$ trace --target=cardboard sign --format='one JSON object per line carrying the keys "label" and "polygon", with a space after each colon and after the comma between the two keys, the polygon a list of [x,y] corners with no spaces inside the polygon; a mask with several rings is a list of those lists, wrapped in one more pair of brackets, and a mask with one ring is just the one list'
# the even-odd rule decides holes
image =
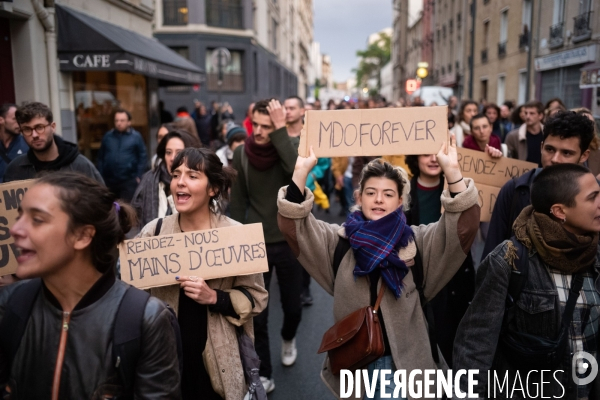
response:
{"label": "cardboard sign", "polygon": [[16,259],[16,249],[14,245],[14,240],[8,231],[16,221],[18,214],[18,208],[27,190],[32,186],[35,180],[23,180],[2,184],[0,184],[0,276],[7,275],[15,273],[18,265]]}
{"label": "cardboard sign", "polygon": [[497,158],[493,158],[485,152],[462,148],[458,148],[458,160],[463,176],[471,178],[478,184],[480,183],[492,186],[501,187],[508,181],[514,177],[518,177],[539,166],[537,164],[505,157]]}
{"label": "cardboard sign", "polygon": [[299,149],[299,156],[308,157],[311,145],[317,157],[377,156],[407,154],[436,154],[440,149],[443,143],[449,141],[449,136],[447,120],[447,105],[437,107],[415,107],[324,111],[310,110],[306,112],[304,128],[301,135]]}
{"label": "cardboard sign", "polygon": [[479,183],[476,183],[476,187],[478,191],[479,203],[481,208],[480,219],[481,222],[489,222],[491,218],[496,201],[501,188],[499,187],[492,186]]}
{"label": "cardboard sign", "polygon": [[462,148],[458,148],[458,153],[457,157],[460,168],[464,177],[472,178],[474,181],[479,193],[479,203],[481,207],[480,222],[486,222],[490,221],[493,210],[499,191],[506,182],[513,178],[519,177],[531,170],[537,168],[537,164],[505,157],[497,158],[493,158],[485,152]]}
{"label": "cardboard sign", "polygon": [[250,224],[201,231],[155,236],[128,240],[119,246],[121,271],[122,280],[134,286],[142,289],[176,284],[175,276],[197,276],[206,280],[231,276],[235,276],[266,272],[268,268],[267,256],[262,224]]}

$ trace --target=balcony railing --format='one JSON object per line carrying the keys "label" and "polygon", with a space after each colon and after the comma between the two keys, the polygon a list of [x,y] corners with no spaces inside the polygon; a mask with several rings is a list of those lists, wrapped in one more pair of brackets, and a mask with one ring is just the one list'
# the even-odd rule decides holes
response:
{"label": "balcony railing", "polygon": [[564,24],[561,22],[550,27],[550,34],[549,47],[552,48],[556,48],[562,46],[564,42],[563,33],[564,28]]}
{"label": "balcony railing", "polygon": [[498,57],[500,58],[504,58],[506,55],[506,50],[507,42],[506,41],[498,43]]}
{"label": "balcony railing", "polygon": [[243,7],[240,0],[236,1],[210,0],[206,0],[206,17],[207,25],[209,26],[233,29],[244,29],[243,22]]}
{"label": "balcony railing", "polygon": [[519,48],[521,51],[525,51],[529,45],[529,32],[525,32],[519,35]]}
{"label": "balcony railing", "polygon": [[483,63],[487,63],[488,61],[488,49],[484,49],[482,50],[481,51],[481,62]]}
{"label": "balcony railing", "polygon": [[578,42],[592,38],[591,37],[592,31],[590,25],[592,11],[587,12],[574,17],[574,24],[573,35],[572,42]]}

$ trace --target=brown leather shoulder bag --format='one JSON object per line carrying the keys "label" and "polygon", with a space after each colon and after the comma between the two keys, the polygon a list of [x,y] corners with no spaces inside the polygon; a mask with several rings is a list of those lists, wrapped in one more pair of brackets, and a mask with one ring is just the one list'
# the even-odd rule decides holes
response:
{"label": "brown leather shoulder bag", "polygon": [[356,310],[336,323],[325,332],[318,353],[328,352],[332,373],[338,375],[341,369],[348,369],[353,370],[360,369],[381,357],[385,351],[384,341],[381,327],[378,316],[378,312],[385,289],[385,283],[381,281],[381,287],[374,307],[369,306]]}

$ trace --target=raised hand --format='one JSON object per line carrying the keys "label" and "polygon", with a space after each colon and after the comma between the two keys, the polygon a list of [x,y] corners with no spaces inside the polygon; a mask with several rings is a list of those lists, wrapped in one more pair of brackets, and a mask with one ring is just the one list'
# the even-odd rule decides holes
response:
{"label": "raised hand", "polygon": [[312,146],[310,148],[309,157],[304,157],[298,156],[297,159],[292,179],[294,182],[303,193],[308,175],[317,163],[317,158],[314,153]]}
{"label": "raised hand", "polygon": [[270,116],[274,126],[275,130],[280,129],[286,126],[286,119],[285,110],[277,99],[272,99],[267,107]]}
{"label": "raised hand", "polygon": [[442,146],[436,156],[438,162],[443,171],[447,182],[448,182],[450,191],[456,193],[461,192],[467,189],[466,185],[462,176],[458,161],[457,148],[455,135],[451,134],[449,143],[443,143]]}

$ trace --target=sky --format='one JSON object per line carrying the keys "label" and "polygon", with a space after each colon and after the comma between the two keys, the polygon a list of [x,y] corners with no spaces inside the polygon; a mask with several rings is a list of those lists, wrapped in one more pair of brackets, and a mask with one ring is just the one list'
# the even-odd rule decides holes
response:
{"label": "sky", "polygon": [[333,72],[333,78],[335,82],[343,82],[354,75],[351,70],[358,66],[356,51],[365,49],[367,45],[367,39],[370,34],[377,32],[384,28],[392,26],[393,13],[391,0],[314,0],[314,41],[320,43],[322,53],[330,55]]}

